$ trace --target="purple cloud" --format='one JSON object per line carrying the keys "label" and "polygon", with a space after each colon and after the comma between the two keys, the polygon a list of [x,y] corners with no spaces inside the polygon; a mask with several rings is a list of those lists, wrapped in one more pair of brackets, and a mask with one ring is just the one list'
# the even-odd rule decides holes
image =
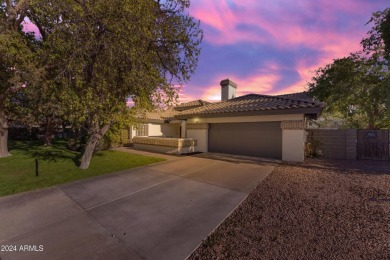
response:
{"label": "purple cloud", "polygon": [[219,99],[220,88],[219,81],[225,78],[229,78],[238,83],[238,95],[250,93],[276,94],[303,91],[313,75],[314,70],[329,63],[334,59],[346,56],[350,53],[360,50],[360,42],[370,27],[365,25],[372,13],[388,7],[388,1],[353,0],[333,1],[321,0],[317,1],[305,0],[292,1],[284,0],[197,0],[193,0],[189,14],[200,20],[205,34],[204,41],[202,45],[203,50],[197,70],[190,83],[184,87],[185,100],[200,98],[211,100]]}
{"label": "purple cloud", "polygon": [[[220,88],[219,83],[222,79],[229,78],[238,84],[238,95],[243,95],[248,93],[279,94],[303,91],[313,76],[313,71],[329,63],[334,59],[347,56],[352,52],[360,50],[360,42],[370,27],[367,23],[373,13],[388,7],[388,0],[345,0],[339,1],[317,0],[296,0],[192,0],[189,14],[200,20],[204,33],[204,40],[202,44],[202,53],[200,57],[197,71],[189,83],[184,86],[180,93],[180,101],[184,102],[195,99],[220,100]],[[38,33],[38,29],[28,21],[24,25],[24,30]]]}

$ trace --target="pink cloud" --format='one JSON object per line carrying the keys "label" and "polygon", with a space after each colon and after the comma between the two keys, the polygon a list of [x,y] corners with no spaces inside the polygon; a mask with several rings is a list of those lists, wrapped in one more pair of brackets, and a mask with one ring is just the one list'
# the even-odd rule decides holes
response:
{"label": "pink cloud", "polygon": [[[242,78],[237,75],[231,75],[228,77],[225,75],[219,75],[214,78],[212,85],[202,87],[203,90],[200,96],[201,99],[212,102],[221,101],[221,90],[220,81],[223,79],[229,78],[238,85],[237,90],[237,96],[241,96],[252,93],[263,94],[268,94],[272,92],[272,88],[275,83],[280,79],[280,76],[276,70],[272,72],[272,69],[267,72],[267,73],[259,71],[259,72],[252,76],[244,78]],[[192,98],[194,100],[193,96],[187,96],[188,100]]]}
{"label": "pink cloud", "polygon": [[[192,87],[199,92],[191,92],[185,87],[180,92],[179,103],[186,102],[201,98],[210,101],[220,100],[220,89],[219,82],[225,78],[229,78],[238,83],[238,95],[244,95],[249,93],[272,94],[280,94],[303,91],[313,76],[313,71],[329,63],[334,59],[346,56],[360,49],[360,41],[370,27],[364,25],[371,16],[371,12],[383,9],[384,1],[357,0],[344,0],[336,1],[320,0],[316,1],[308,0],[300,0],[294,1],[282,0],[197,0],[191,1],[190,14],[201,21],[205,33],[204,42],[214,46],[234,45],[237,49],[242,48],[243,43],[253,46],[260,46],[261,49],[272,48],[274,52],[281,51],[281,55],[303,49],[315,50],[317,56],[312,58],[308,57],[295,57],[289,68],[283,65],[284,60],[280,58],[278,63],[269,61],[244,76],[238,71],[226,73],[220,64],[215,65],[221,67],[212,74],[203,74],[198,77],[210,77],[209,83]],[[285,85],[282,90],[280,86],[275,87],[285,76],[282,71],[295,71],[299,78]],[[23,30],[38,33],[38,28],[27,20]],[[209,57],[201,57],[202,60]],[[247,62],[243,60],[239,62]]]}
{"label": "pink cloud", "polygon": [[[338,21],[335,17],[336,12],[341,13],[345,12],[346,16],[351,13],[364,13],[365,8],[368,3],[361,1],[358,2],[350,0],[340,1],[336,4],[325,1],[314,2],[310,0],[304,1],[273,1],[235,0],[231,1],[236,7],[229,6],[228,1],[220,0],[212,1],[200,0],[195,2],[191,8],[191,14],[202,21],[202,23],[207,25],[215,30],[209,33],[206,30],[205,41],[217,45],[232,44],[241,42],[268,43],[276,44],[279,48],[283,48],[292,44],[297,44],[309,47],[322,49],[329,43],[337,44],[341,38],[348,38],[350,42],[359,42],[362,35],[356,35],[356,31],[338,31],[334,28],[339,26]],[[246,26],[250,30],[242,30],[241,26]],[[315,25],[307,24],[310,20],[316,23]],[[364,25],[366,20],[359,22]]]}
{"label": "pink cloud", "polygon": [[198,95],[193,95],[189,94],[186,92],[186,88],[184,86],[179,92],[179,96],[178,101],[179,105],[180,103],[184,103],[192,101],[199,99]]}
{"label": "pink cloud", "polygon": [[228,77],[239,83],[238,94],[256,93],[273,94],[279,94],[303,91],[307,88],[307,84],[313,76],[313,72],[320,67],[332,62],[333,59],[347,56],[352,52],[360,50],[360,42],[370,28],[364,24],[369,20],[372,12],[383,9],[384,1],[359,1],[351,0],[335,1],[321,0],[317,1],[307,0],[288,1],[284,0],[265,0],[261,1],[255,0],[198,0],[191,3],[190,14],[200,20],[205,29],[205,40],[209,45],[220,46],[233,45],[239,49],[242,43],[254,45],[259,45],[263,48],[271,47],[277,50],[284,51],[299,50],[303,48],[317,51],[317,56],[311,60],[307,57],[300,58],[290,70],[295,70],[299,76],[298,80],[285,86],[282,90],[273,90],[273,87],[282,76],[279,68],[271,68],[276,64],[269,64],[249,75],[244,78],[238,72],[231,75],[220,74],[211,81],[216,83],[209,86],[204,86],[205,90],[201,95],[205,100],[220,100],[220,88],[218,84],[221,79]]}

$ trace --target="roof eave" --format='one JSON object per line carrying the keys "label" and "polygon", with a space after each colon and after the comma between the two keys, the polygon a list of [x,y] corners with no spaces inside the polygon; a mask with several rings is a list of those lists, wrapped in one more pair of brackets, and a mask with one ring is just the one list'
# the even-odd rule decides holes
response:
{"label": "roof eave", "polygon": [[178,115],[173,118],[177,119],[181,119],[200,118],[205,118],[228,117],[250,116],[263,115],[272,115],[291,114],[295,114],[314,115],[314,114],[318,115],[322,112],[323,108],[324,107],[313,107],[309,108],[297,108],[266,110],[253,111],[233,112],[210,113],[197,113],[186,115]]}
{"label": "roof eave", "polygon": [[154,119],[144,118],[140,118],[136,120],[140,123],[163,123],[168,119]]}
{"label": "roof eave", "polygon": [[314,120],[318,119],[318,118],[321,114],[322,113],[324,108],[325,108],[325,105],[324,105],[320,107],[318,107],[318,111],[315,113],[306,113],[305,116],[311,119],[315,119]]}

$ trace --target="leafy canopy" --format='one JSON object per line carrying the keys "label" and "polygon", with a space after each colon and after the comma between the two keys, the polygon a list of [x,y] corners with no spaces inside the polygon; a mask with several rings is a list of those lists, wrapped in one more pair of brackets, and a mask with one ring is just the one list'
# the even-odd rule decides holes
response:
{"label": "leafy canopy", "polygon": [[96,144],[112,125],[117,124],[128,112],[126,105],[127,98],[131,97],[139,108],[150,108],[159,103],[169,103],[177,98],[177,90],[172,83],[186,83],[196,68],[203,34],[198,22],[184,12],[189,5],[188,0],[169,0],[163,1],[141,0],[65,0],[61,1],[41,0],[31,0],[32,19],[40,29],[43,41],[41,60],[46,72],[45,86],[56,86],[61,92],[61,98],[66,104],[66,118],[74,125],[83,126],[90,135],[82,160],[81,167],[88,168],[90,157],[84,155],[90,154]]}
{"label": "leafy canopy", "polygon": [[369,36],[361,42],[363,50],[359,52],[350,54],[348,57],[336,59],[330,64],[316,70],[315,75],[309,85],[309,92],[318,99],[327,103],[326,112],[328,116],[334,116],[344,118],[344,127],[367,128],[386,128],[390,127],[390,76],[389,68],[390,32],[390,8],[383,11],[374,13],[369,23],[374,23],[374,27],[368,31]]}
{"label": "leafy canopy", "polygon": [[48,39],[44,43],[46,47],[45,52],[48,65],[55,69],[58,75],[55,79],[55,84],[65,87],[70,87],[69,100],[75,100],[72,105],[77,110],[83,110],[83,116],[78,116],[82,121],[92,113],[102,115],[101,119],[106,120],[110,119],[112,113],[118,110],[117,104],[123,105],[129,96],[141,106],[151,106],[155,102],[162,101],[160,94],[164,94],[167,101],[171,101],[175,98],[176,90],[172,85],[173,81],[181,83],[188,81],[191,75],[195,70],[200,50],[202,35],[199,25],[193,18],[183,13],[185,8],[189,6],[189,1],[136,1],[132,0],[56,1],[31,0],[35,15],[34,20],[42,32],[43,38]]}

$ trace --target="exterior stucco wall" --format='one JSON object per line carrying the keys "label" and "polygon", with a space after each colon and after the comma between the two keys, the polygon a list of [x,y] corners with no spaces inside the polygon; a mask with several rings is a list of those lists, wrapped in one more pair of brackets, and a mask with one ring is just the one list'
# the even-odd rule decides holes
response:
{"label": "exterior stucco wall", "polygon": [[135,135],[136,137],[136,128],[133,126],[130,127],[131,131],[131,138],[129,139],[132,139]]}
{"label": "exterior stucco wall", "polygon": [[148,126],[148,136],[160,136],[164,135],[162,133],[162,124],[149,123]]}
{"label": "exterior stucco wall", "polygon": [[[252,122],[264,122],[285,121],[301,121],[305,122],[305,118],[303,114],[288,114],[284,115],[272,115],[254,116],[232,117],[204,118],[195,118],[187,120],[187,124],[198,125],[212,123],[229,123]],[[303,162],[304,160],[305,133],[304,129],[283,129],[282,134],[282,160],[287,161]],[[208,129],[187,129],[187,137],[197,139],[198,142],[197,151],[204,152],[208,152]]]}
{"label": "exterior stucco wall", "polygon": [[236,97],[236,87],[235,87],[231,85],[225,85],[227,86],[222,86],[221,93],[221,100],[224,101],[231,99]]}
{"label": "exterior stucco wall", "polygon": [[135,149],[143,150],[148,151],[160,153],[177,154],[177,155],[182,154],[191,153],[196,151],[196,146],[184,147],[180,147],[160,146],[144,144],[141,144],[135,143],[134,146]]}
{"label": "exterior stucco wall", "polygon": [[193,139],[189,138],[174,138],[152,137],[133,137],[134,148],[137,149],[144,150],[163,153],[180,154],[187,153],[191,153],[196,151],[197,141]]}
{"label": "exterior stucco wall", "polygon": [[181,130],[180,134],[181,139],[182,138],[186,138],[187,136],[187,134],[186,121],[182,120],[184,121],[181,121],[180,126],[180,132]]}
{"label": "exterior stucco wall", "polygon": [[166,123],[162,124],[153,123],[149,123],[148,126],[148,136],[161,136],[177,138],[180,137],[180,125],[178,124],[170,124]]}
{"label": "exterior stucco wall", "polygon": [[187,138],[192,138],[197,140],[197,145],[195,148],[197,153],[198,152],[208,152],[208,129],[187,129]]}
{"label": "exterior stucco wall", "polygon": [[282,136],[282,160],[284,161],[303,162],[304,160],[304,156],[305,134],[305,130],[303,129],[295,130],[283,129]]}

